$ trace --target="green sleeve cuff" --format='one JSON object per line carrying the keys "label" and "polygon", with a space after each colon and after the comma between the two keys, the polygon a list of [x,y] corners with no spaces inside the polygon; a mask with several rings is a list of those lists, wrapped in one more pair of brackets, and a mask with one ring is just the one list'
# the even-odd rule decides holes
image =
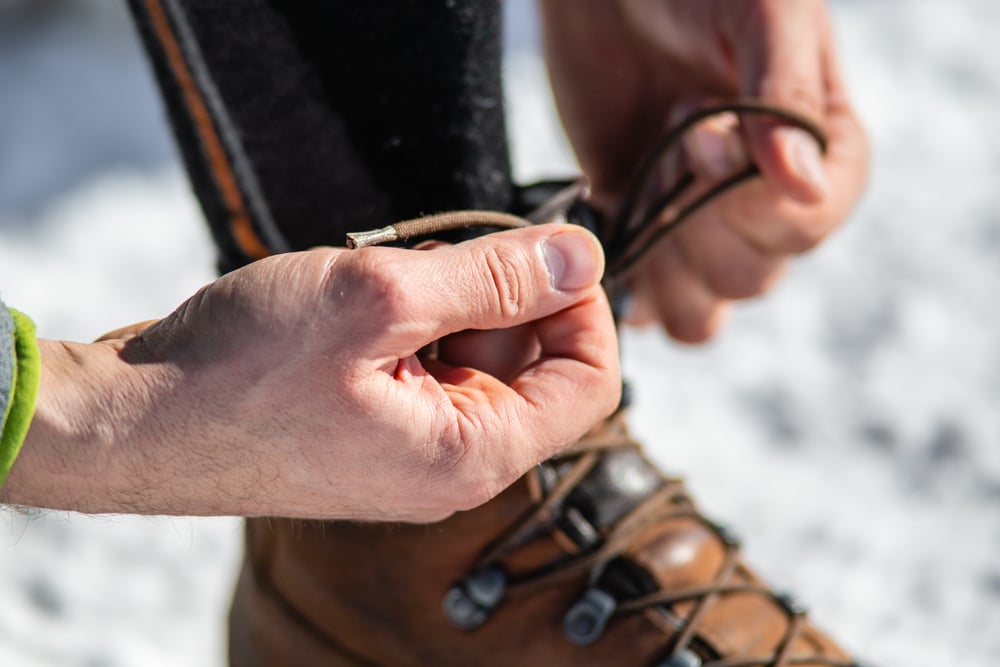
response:
{"label": "green sleeve cuff", "polygon": [[0,488],[4,483],[24,441],[33,415],[40,382],[41,368],[41,360],[33,322],[25,315],[13,309],[8,309],[14,321],[14,351],[15,361],[13,371],[12,394],[7,404],[6,414],[2,416],[0,439]]}

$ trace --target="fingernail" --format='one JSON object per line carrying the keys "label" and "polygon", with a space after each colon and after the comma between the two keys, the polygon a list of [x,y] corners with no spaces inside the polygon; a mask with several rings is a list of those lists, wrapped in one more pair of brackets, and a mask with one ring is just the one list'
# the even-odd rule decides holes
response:
{"label": "fingernail", "polygon": [[796,175],[809,183],[818,190],[824,191],[828,189],[829,185],[819,145],[809,133],[799,128],[783,127],[776,130],[779,134],[779,140],[783,146],[790,165]]}
{"label": "fingernail", "polygon": [[604,255],[592,235],[582,231],[568,231],[549,237],[543,244],[543,253],[549,272],[551,284],[556,289],[565,291],[579,289],[596,284],[600,278]]}

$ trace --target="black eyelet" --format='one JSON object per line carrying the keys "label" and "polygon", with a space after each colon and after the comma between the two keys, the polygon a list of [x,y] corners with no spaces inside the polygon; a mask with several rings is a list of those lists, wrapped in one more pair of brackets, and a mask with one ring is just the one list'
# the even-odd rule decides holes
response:
{"label": "black eyelet", "polygon": [[464,577],[444,595],[443,610],[447,618],[458,627],[464,630],[472,630],[481,626],[488,618],[490,614],[500,603],[506,591],[507,582],[505,573],[499,566],[494,565]]}
{"label": "black eyelet", "polygon": [[600,638],[608,622],[616,610],[617,602],[609,593],[597,588],[590,588],[584,597],[571,608],[564,618],[563,626],[564,634],[571,643],[581,646],[589,645]]}

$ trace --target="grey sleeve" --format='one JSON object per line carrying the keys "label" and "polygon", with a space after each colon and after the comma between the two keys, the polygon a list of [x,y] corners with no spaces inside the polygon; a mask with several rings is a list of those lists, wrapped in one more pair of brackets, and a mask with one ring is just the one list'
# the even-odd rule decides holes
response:
{"label": "grey sleeve", "polygon": [[1,299],[0,301],[0,432],[2,432],[11,392],[14,378],[15,358],[14,336],[15,330],[13,318]]}

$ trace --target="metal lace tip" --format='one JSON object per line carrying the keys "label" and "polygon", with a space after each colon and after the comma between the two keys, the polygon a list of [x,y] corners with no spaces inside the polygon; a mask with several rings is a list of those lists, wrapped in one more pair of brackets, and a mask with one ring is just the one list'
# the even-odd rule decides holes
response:
{"label": "metal lace tip", "polygon": [[350,233],[347,234],[347,247],[351,249],[361,248],[395,241],[399,239],[398,234],[394,226],[387,226],[379,229]]}

